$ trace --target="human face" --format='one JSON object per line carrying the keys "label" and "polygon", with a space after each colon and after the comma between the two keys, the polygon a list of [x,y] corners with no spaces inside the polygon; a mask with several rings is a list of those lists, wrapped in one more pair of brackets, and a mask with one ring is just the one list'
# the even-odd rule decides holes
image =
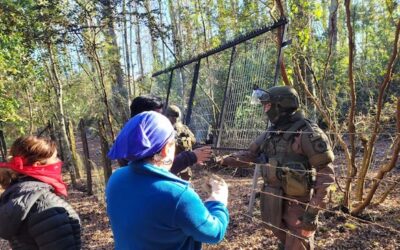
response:
{"label": "human face", "polygon": [[271,108],[271,103],[269,102],[262,102],[263,107],[264,111],[264,113],[267,113]]}
{"label": "human face", "polygon": [[171,169],[175,155],[175,139],[171,139],[164,147],[161,151],[162,162],[159,166],[169,171]]}
{"label": "human face", "polygon": [[169,144],[169,148],[167,152],[167,157],[171,159],[174,159],[175,155],[176,144],[175,143],[175,139],[172,139],[174,140],[170,140],[172,141],[167,144]]}

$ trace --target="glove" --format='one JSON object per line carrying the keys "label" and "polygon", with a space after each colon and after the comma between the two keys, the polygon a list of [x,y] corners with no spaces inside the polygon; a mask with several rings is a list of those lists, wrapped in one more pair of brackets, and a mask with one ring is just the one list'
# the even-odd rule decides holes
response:
{"label": "glove", "polygon": [[203,185],[203,189],[205,189],[211,193],[209,197],[206,201],[218,201],[224,204],[225,205],[227,205],[228,201],[228,186],[224,180],[220,177],[216,175],[212,174],[208,179],[208,182],[204,183],[207,185]]}
{"label": "glove", "polygon": [[318,212],[312,211],[306,211],[303,215],[298,218],[300,222],[301,222],[299,226],[304,230],[309,231],[314,231],[317,229],[318,225]]}

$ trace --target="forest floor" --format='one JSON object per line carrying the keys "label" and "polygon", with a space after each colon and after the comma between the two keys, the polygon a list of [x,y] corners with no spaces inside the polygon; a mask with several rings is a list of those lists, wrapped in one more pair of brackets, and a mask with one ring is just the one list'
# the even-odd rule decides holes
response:
{"label": "forest floor", "polygon": [[[338,187],[332,198],[332,204],[327,208],[333,212],[324,212],[320,217],[321,225],[317,231],[315,239],[315,249],[400,249],[400,184],[395,189],[391,192],[383,204],[370,206],[363,212],[361,218],[356,218],[342,212],[336,208],[343,194]],[[265,227],[260,219],[259,204],[259,199],[256,200],[252,219],[247,214],[252,184],[252,171],[247,169],[236,171],[231,169],[209,168],[194,166],[194,175],[193,186],[203,199],[205,195],[200,189],[202,178],[211,171],[223,177],[229,185],[230,194],[229,199],[230,222],[225,239],[217,245],[204,244],[202,248],[206,250],[223,249],[246,250],[277,249],[277,241],[270,230]],[[113,238],[105,208],[102,191],[104,187],[97,187],[97,195],[88,196],[85,192],[85,183],[80,181],[77,190],[70,187],[68,200],[79,214],[82,221],[83,230],[82,234],[83,244],[83,249],[113,249]],[[386,176],[378,192],[382,192],[390,184],[398,179],[400,175],[399,163],[397,168]],[[344,187],[344,179],[340,178],[342,171],[337,166],[343,165],[343,158],[338,157],[335,161],[337,179],[339,186]],[[0,250],[7,250],[0,240]],[[374,170],[368,175],[373,178]],[[64,178],[68,180],[68,174]],[[99,159],[95,159],[96,164]]]}
{"label": "forest floor", "polygon": [[[320,218],[321,225],[316,233],[315,242],[316,249],[400,249],[400,191],[398,186],[388,197],[383,204],[368,207],[362,214],[361,218],[352,217],[331,206],[328,209],[334,212],[324,212]],[[248,206],[252,184],[252,175],[244,172],[245,177],[237,177],[239,173],[225,170],[217,172],[228,182],[230,192],[229,201],[230,221],[226,237],[219,245],[204,245],[203,249],[207,250],[216,249],[250,249],[254,250],[263,249],[277,249],[277,241],[271,232],[265,227],[260,219],[259,204],[259,199],[256,200],[253,219],[247,215]],[[94,196],[89,196],[79,191],[71,190],[68,199],[81,216],[83,227],[83,249],[113,249],[113,239],[104,205]],[[203,199],[205,194],[199,189],[201,185],[201,177],[209,172],[203,168],[195,167],[193,185]],[[398,168],[386,181],[393,180],[400,175]],[[341,192],[337,190],[336,197]]]}

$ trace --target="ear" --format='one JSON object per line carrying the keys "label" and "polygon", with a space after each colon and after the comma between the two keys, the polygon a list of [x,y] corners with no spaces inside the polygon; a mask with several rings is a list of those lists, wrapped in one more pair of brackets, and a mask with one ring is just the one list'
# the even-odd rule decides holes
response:
{"label": "ear", "polygon": [[38,161],[35,162],[31,165],[35,167],[36,167],[40,165],[43,165]]}

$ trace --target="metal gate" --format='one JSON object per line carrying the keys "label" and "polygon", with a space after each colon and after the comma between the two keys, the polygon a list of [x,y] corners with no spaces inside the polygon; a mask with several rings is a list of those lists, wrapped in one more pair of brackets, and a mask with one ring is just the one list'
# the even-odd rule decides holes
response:
{"label": "metal gate", "polygon": [[265,89],[274,85],[277,81],[281,54],[284,43],[278,46],[276,41],[278,28],[283,27],[283,32],[288,20],[282,19],[274,23],[239,37],[219,47],[203,53],[189,60],[153,74],[151,93],[164,98],[167,104],[174,104],[180,107],[184,116],[183,121],[194,133],[198,142],[203,143],[208,142],[218,148],[225,147],[236,149],[247,148],[251,141],[266,128],[263,111],[261,105],[251,105],[250,100],[254,84]]}

